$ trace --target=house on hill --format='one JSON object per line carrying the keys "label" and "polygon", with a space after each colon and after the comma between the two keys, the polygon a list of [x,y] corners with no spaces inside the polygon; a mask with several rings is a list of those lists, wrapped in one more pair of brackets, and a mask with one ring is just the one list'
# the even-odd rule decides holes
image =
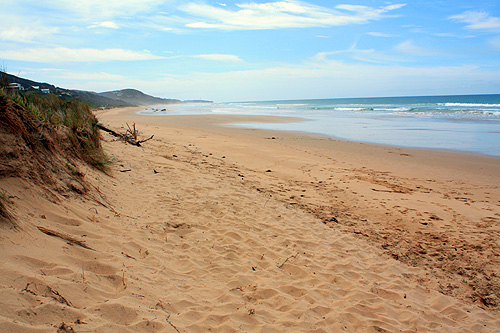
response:
{"label": "house on hill", "polygon": [[17,83],[11,83],[6,87],[10,90],[15,91],[24,91],[24,87],[21,84]]}

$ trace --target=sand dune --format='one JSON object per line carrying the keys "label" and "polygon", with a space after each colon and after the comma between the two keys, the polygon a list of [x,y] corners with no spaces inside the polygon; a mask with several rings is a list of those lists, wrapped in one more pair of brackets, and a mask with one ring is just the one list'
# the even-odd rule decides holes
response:
{"label": "sand dune", "polygon": [[[430,152],[382,147],[364,148],[365,153],[341,145],[334,151],[323,138],[279,134],[259,131],[215,127],[203,118],[196,120],[143,118],[118,110],[99,115],[103,123],[116,129],[135,120],[145,136],[156,135],[140,149],[106,136],[104,146],[114,161],[109,176],[79,165],[92,189],[85,195],[61,193],[14,178],[1,179],[0,185],[13,203],[13,212],[22,230],[1,229],[0,331],[94,331],[152,331],[178,332],[219,331],[306,332],[369,331],[459,331],[482,332],[500,331],[500,318],[495,307],[474,298],[469,282],[491,288],[490,301],[495,302],[496,280],[491,278],[498,268],[498,185],[487,180],[495,176],[498,160],[492,158],[480,176],[468,173],[474,166],[457,166],[455,171],[444,170]],[[454,262],[450,254],[461,239],[460,253],[471,260],[462,274],[451,274]],[[491,279],[468,277],[467,267],[478,268]],[[393,155],[401,162],[397,171],[385,159]],[[465,247],[476,243],[490,246],[481,250]],[[422,247],[421,258],[411,251],[415,245]],[[421,168],[432,171],[425,175],[415,172]]]}

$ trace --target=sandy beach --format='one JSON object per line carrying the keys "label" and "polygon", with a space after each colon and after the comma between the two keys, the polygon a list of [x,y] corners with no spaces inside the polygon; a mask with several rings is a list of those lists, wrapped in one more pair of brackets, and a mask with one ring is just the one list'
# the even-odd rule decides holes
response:
{"label": "sandy beach", "polygon": [[285,118],[215,115],[189,116],[140,116],[137,108],[98,111],[97,116],[103,125],[118,132],[135,122],[141,137],[155,137],[136,148],[103,132],[103,147],[113,161],[108,175],[81,164],[78,168],[84,176],[86,190],[64,193],[18,178],[0,178],[0,188],[7,194],[20,230],[2,228],[0,239],[0,332],[40,332],[62,330],[80,332],[207,332],[378,332],[382,331],[500,332],[500,158],[446,151],[413,149],[357,143],[301,133],[248,129],[227,125],[252,121],[281,121]]}

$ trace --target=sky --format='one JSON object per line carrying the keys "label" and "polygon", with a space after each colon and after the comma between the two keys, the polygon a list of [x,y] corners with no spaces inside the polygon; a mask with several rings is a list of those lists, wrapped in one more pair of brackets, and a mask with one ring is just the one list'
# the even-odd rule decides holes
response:
{"label": "sky", "polygon": [[0,0],[0,66],[9,73],[37,81],[46,82],[65,88],[100,92],[128,88],[134,88],[158,97],[186,99],[203,99],[221,102],[328,98],[475,94],[500,94],[500,0],[428,0],[396,1],[358,0],[263,1],[255,0],[218,1],[136,0]]}

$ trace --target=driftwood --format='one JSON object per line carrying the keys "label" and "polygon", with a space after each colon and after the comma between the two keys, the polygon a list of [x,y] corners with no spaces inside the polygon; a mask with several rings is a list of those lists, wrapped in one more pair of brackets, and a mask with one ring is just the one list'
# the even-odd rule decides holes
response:
{"label": "driftwood", "polygon": [[276,266],[281,269],[282,269],[282,268],[286,262],[289,262],[287,261],[293,258],[296,258],[299,254],[299,253],[298,251],[295,255],[291,255],[285,259],[285,261],[279,265]]}
{"label": "driftwood", "polygon": [[133,124],[132,128],[127,124],[128,129],[125,134],[119,133],[106,127],[101,124],[97,124],[97,128],[98,128],[114,136],[119,138],[132,145],[140,147],[142,143],[143,143],[150,140],[155,136],[153,135],[152,134],[149,138],[141,140],[138,139],[138,132],[136,128],[135,123]]}
{"label": "driftwood", "polygon": [[90,247],[83,241],[78,240],[73,237],[69,235],[67,235],[41,226],[37,226],[38,229],[45,234],[62,239],[68,243],[69,244],[74,245],[72,244],[77,245],[86,249],[93,250],[95,250]]}
{"label": "driftwood", "polygon": [[[57,290],[52,289],[49,285],[45,285],[45,289],[46,289],[44,294],[40,296],[49,297],[53,298],[55,300],[60,303],[64,304],[68,306],[72,306],[71,302],[60,294]],[[39,296],[37,292],[38,291],[39,293],[38,287],[35,283],[29,282],[28,282],[26,286],[22,291],[28,292],[29,293],[35,296]],[[32,284],[34,287],[33,289],[31,286]]]}
{"label": "driftwood", "polygon": [[135,122],[133,125],[133,131],[127,122],[126,124],[128,128],[127,132],[125,133],[127,134],[129,133],[135,141],[137,141],[138,133],[138,131],[136,129]]}

